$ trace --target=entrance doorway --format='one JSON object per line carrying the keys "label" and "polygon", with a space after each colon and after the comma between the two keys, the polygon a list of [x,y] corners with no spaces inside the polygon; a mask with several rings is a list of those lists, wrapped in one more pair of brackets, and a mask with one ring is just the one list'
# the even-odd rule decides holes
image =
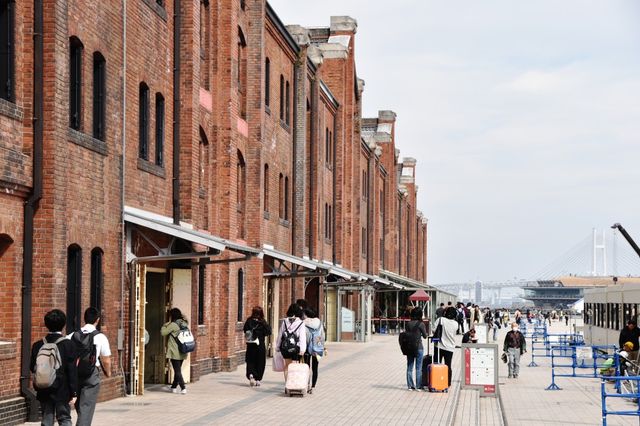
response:
{"label": "entrance doorway", "polygon": [[166,308],[167,278],[166,271],[160,272],[150,272],[147,267],[146,280],[146,286],[145,331],[144,384],[160,384],[165,383],[165,346],[164,339],[161,335],[160,330],[166,319]]}
{"label": "entrance doorway", "polygon": [[273,356],[273,349],[279,328],[279,283],[278,279],[265,279],[266,287],[265,291],[266,297],[266,310],[265,314],[267,322],[269,323],[273,331],[267,342],[267,353],[269,356]]}
{"label": "entrance doorway", "polygon": [[315,277],[310,279],[306,285],[305,292],[305,297],[304,297],[307,302],[308,306],[316,312],[320,317],[320,285],[319,278]]}

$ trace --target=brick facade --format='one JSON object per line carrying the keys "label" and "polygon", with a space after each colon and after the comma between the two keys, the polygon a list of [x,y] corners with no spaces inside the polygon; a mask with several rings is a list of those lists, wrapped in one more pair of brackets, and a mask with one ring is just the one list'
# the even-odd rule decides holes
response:
{"label": "brick facade", "polygon": [[[394,142],[395,114],[384,110],[374,119],[361,118],[364,83],[356,74],[356,21],[348,17],[332,17],[329,28],[285,27],[265,0],[144,1],[116,3],[44,0],[44,123],[43,195],[35,214],[31,341],[45,334],[43,315],[53,307],[68,309],[70,252],[79,250],[79,313],[95,302],[92,288],[98,288],[103,314],[102,330],[112,343],[114,377],[104,381],[100,400],[117,397],[130,390],[133,330],[130,323],[135,268],[127,262],[135,257],[202,252],[204,248],[141,225],[122,222],[124,206],[145,212],[150,217],[223,238],[235,245],[261,251],[264,247],[371,276],[385,270],[426,282],[426,221],[418,211],[413,160],[400,160]],[[164,279],[168,298],[174,297],[173,271],[187,269],[190,292],[180,308],[190,312],[189,321],[198,338],[198,349],[191,357],[192,381],[203,374],[235,368],[245,360],[242,321],[256,304],[265,306],[273,320],[282,316],[289,302],[307,296],[322,315],[327,315],[322,274],[310,278],[264,275],[278,266],[277,258],[251,256],[239,261],[242,251],[225,250],[222,254],[209,253],[211,263],[198,267],[198,259],[158,260],[145,265]],[[0,101],[0,304],[4,307],[0,324],[0,368],[7,373],[0,385],[0,408],[24,415],[19,383],[21,347],[20,331],[24,225],[23,205],[33,186],[33,3],[15,2],[15,98]],[[94,139],[94,59],[99,54],[106,61],[104,137]],[[70,43],[81,42],[78,127],[70,129]],[[146,123],[147,147],[141,151],[142,117]],[[360,306],[355,293],[346,296],[355,310]],[[147,114],[142,114],[144,93],[148,93]],[[94,262],[100,252],[100,269]]]}

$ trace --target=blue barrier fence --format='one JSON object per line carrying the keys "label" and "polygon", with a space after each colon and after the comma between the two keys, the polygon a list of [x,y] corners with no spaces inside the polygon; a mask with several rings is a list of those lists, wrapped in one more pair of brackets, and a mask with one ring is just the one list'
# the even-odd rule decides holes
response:
{"label": "blue barrier fence", "polygon": [[[591,378],[600,378],[612,376],[618,376],[620,373],[620,359],[615,345],[601,345],[587,346],[565,345],[563,346],[554,346],[550,347],[552,382],[545,390],[562,390],[555,382],[556,377]],[[614,368],[614,374],[603,375],[601,371],[603,368],[607,369]],[[555,368],[567,369],[571,368],[572,373],[557,373]],[[604,364],[609,358],[613,358],[614,362],[612,366]],[[615,388],[619,390],[618,383]],[[593,370],[586,373],[585,370]],[[580,368],[580,372],[576,371]]]}
{"label": "blue barrier fence", "polygon": [[[607,415],[632,416],[640,417],[640,376],[621,376],[617,376],[603,377],[601,383],[602,424],[603,426],[607,426]],[[635,404],[635,410],[610,410],[607,408],[606,401],[607,398],[626,398],[632,400]],[[621,387],[621,382],[626,382],[633,383],[635,391],[629,392],[620,392]],[[616,392],[607,392],[606,385],[606,380],[614,380],[616,383]]]}
{"label": "blue barrier fence", "polygon": [[584,337],[580,334],[575,333],[557,334],[546,333],[546,328],[542,334],[534,334],[532,337],[530,349],[532,359],[528,366],[531,367],[536,367],[539,365],[535,362],[536,357],[551,357],[551,346],[580,346],[584,345]]}

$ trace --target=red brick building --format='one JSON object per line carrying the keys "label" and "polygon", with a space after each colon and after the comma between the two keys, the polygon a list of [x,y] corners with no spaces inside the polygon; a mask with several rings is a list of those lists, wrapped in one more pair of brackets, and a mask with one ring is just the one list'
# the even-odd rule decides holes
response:
{"label": "red brick building", "polygon": [[101,399],[144,392],[144,384],[165,382],[164,343],[158,331],[170,306],[181,308],[199,342],[187,365],[190,381],[210,372],[233,369],[244,361],[243,323],[254,305],[262,305],[274,326],[291,302],[302,297],[325,318],[331,340],[368,340],[374,296],[380,290],[426,287],[426,221],[417,209],[416,160],[400,160],[395,145],[395,114],[384,110],[374,119],[361,118],[364,83],[356,74],[356,21],[349,17],[332,17],[329,28],[286,27],[265,0],[93,2],[42,0],[30,2],[0,1],[0,176],[0,369],[5,372],[0,388],[0,414],[8,413],[8,424],[36,415],[29,379],[28,362],[30,344],[44,334],[43,314],[56,306],[68,313],[68,330],[79,327],[84,309],[94,305],[103,311],[102,329],[112,344],[114,377],[104,380]]}

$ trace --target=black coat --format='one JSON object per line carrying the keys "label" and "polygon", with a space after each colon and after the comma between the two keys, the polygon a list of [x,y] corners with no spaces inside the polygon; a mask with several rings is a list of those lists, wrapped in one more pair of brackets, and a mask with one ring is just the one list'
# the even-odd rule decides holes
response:
{"label": "black coat", "polygon": [[265,346],[265,337],[272,334],[271,326],[265,321],[261,321],[252,317],[251,317],[244,323],[243,331],[253,330],[253,338],[259,338],[260,346],[264,348]]}
{"label": "black coat", "polygon": [[[62,364],[56,374],[56,382],[51,389],[41,390],[37,390],[37,399],[40,401],[52,400],[58,402],[68,402],[73,397],[77,396],[78,384],[78,379],[76,363],[77,355],[75,344],[70,340],[66,338],[57,344],[60,354]],[[31,354],[31,372],[34,372],[38,351],[44,344],[42,340],[38,340],[33,344]],[[50,333],[45,338],[47,342],[51,343],[64,336],[60,334]]]}
{"label": "black coat", "polygon": [[639,344],[640,330],[637,326],[630,330],[626,325],[621,331],[619,337],[619,347],[622,348],[626,342],[633,342],[633,351],[639,351]]}

